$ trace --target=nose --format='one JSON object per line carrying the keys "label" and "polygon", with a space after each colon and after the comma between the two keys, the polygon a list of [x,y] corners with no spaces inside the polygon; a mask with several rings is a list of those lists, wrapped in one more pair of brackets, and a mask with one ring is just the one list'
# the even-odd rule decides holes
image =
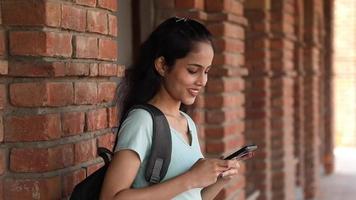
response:
{"label": "nose", "polygon": [[208,78],[207,74],[205,73],[201,73],[196,82],[197,85],[200,86],[204,87],[206,85]]}

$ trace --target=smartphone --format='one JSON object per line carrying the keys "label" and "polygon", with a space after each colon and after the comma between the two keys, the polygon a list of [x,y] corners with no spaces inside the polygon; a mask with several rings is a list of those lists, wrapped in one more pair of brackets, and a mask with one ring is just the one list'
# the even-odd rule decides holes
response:
{"label": "smartphone", "polygon": [[247,145],[238,150],[225,158],[224,159],[224,160],[239,159],[240,159],[247,155],[251,152],[253,152],[258,149],[257,145],[253,144],[249,144],[251,145]]}

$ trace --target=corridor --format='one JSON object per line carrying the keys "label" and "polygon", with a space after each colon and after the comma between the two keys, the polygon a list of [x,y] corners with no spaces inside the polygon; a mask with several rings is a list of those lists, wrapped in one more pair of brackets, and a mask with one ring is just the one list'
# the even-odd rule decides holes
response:
{"label": "corridor", "polygon": [[323,177],[321,180],[320,196],[320,200],[356,200],[356,148],[351,148],[339,147],[334,150],[336,163],[335,167],[335,171],[332,175]]}

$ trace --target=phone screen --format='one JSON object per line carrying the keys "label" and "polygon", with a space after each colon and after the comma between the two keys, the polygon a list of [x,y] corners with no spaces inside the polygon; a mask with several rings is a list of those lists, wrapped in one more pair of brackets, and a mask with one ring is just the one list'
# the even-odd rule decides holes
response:
{"label": "phone screen", "polygon": [[253,151],[257,150],[257,145],[251,144],[252,145],[247,145],[238,150],[225,158],[224,158],[225,160],[236,159],[240,159],[247,155],[251,152],[255,152]]}

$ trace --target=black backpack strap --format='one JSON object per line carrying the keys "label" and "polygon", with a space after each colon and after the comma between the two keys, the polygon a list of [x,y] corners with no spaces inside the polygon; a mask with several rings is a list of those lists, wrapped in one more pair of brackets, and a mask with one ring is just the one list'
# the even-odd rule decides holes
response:
{"label": "black backpack strap", "polygon": [[105,165],[109,165],[110,162],[114,153],[106,148],[102,147],[98,147],[97,152],[98,155],[103,158]]}
{"label": "black backpack strap", "polygon": [[167,120],[165,116],[159,109],[154,106],[150,104],[143,104],[141,105],[136,105],[131,109],[139,108],[144,109],[150,113],[152,117],[153,121],[153,128],[152,145],[150,154],[148,162],[146,168],[145,176],[146,180],[152,184],[159,183],[165,176],[168,170],[171,158],[172,145],[170,128]]}

